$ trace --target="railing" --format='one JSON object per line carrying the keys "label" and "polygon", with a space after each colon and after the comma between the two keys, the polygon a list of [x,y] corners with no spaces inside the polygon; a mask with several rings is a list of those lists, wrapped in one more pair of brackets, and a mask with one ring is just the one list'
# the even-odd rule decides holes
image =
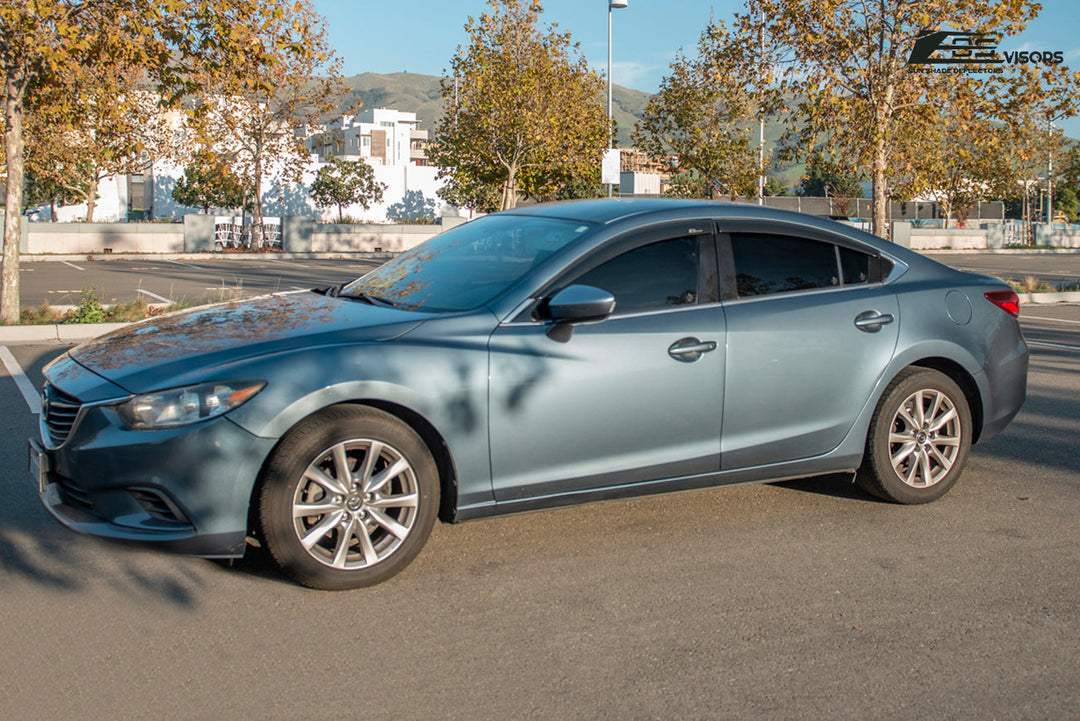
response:
{"label": "railing", "polygon": [[1029,246],[1034,245],[1034,227],[1032,223],[1018,220],[1005,220],[1003,223],[1003,242],[1006,247],[1011,246]]}
{"label": "railing", "polygon": [[[215,250],[220,251],[228,249],[252,248],[255,241],[254,225],[250,221],[245,224],[245,218],[241,217],[217,216],[215,220],[215,230],[214,234]],[[280,247],[282,243],[281,219],[277,217],[263,217],[261,247]]]}

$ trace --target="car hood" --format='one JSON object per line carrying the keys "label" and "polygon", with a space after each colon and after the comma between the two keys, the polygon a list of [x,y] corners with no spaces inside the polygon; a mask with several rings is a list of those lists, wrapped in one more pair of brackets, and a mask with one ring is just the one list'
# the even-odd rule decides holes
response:
{"label": "car hood", "polygon": [[[396,338],[424,321],[429,315],[367,304],[363,301],[325,296],[311,292],[281,294],[184,311],[136,323],[76,347],[69,352],[74,361],[134,394],[215,377],[221,380],[235,372],[229,369],[263,356],[344,343],[375,342]],[[256,369],[236,368],[235,373],[248,377]]]}

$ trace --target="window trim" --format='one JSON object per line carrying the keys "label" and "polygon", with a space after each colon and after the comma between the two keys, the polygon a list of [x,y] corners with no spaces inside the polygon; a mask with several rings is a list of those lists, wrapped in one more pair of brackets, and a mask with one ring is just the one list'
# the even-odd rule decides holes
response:
{"label": "window trim", "polygon": [[[723,228],[718,228],[716,234],[722,279],[721,296],[723,303],[755,301],[768,298],[826,292],[837,292],[850,289],[879,287],[892,281],[908,269],[906,264],[871,246],[863,245],[839,235],[833,235],[816,229],[790,225],[765,225],[757,221],[717,221]],[[784,236],[827,244],[833,246],[839,285],[790,290],[756,295],[738,296],[733,250],[731,240],[732,234],[747,234]],[[862,283],[845,283],[840,256],[841,248],[861,253],[879,262],[888,262],[892,268],[877,281]]]}
{"label": "window trim", "polygon": [[723,283],[719,281],[718,294],[711,300],[701,303],[700,290],[706,279],[705,263],[715,263],[719,250],[717,243],[715,223],[713,219],[667,222],[644,228],[636,228],[609,240],[591,252],[574,261],[511,312],[501,325],[511,326],[548,324],[550,320],[537,317],[536,312],[543,301],[574,282],[577,278],[622,254],[655,243],[693,235],[699,239],[699,301],[692,304],[667,307],[622,314],[613,314],[612,318],[625,318],[697,308],[722,302]]}

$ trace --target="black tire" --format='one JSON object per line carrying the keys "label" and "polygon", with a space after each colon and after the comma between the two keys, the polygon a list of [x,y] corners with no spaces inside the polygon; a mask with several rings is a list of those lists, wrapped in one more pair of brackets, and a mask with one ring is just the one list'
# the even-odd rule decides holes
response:
{"label": "black tire", "polygon": [[957,481],[965,465],[971,444],[972,426],[970,406],[958,384],[942,373],[928,368],[910,367],[905,369],[890,383],[878,404],[871,422],[862,465],[856,475],[856,482],[869,493],[896,503],[915,504],[930,502],[944,495]]}
{"label": "black tire", "polygon": [[264,472],[258,499],[258,525],[264,544],[277,565],[290,577],[311,588],[341,590],[369,586],[385,581],[404,569],[421,550],[434,524],[439,503],[438,469],[425,443],[409,426],[387,413],[365,406],[335,406],[303,421],[288,434],[274,452]]}

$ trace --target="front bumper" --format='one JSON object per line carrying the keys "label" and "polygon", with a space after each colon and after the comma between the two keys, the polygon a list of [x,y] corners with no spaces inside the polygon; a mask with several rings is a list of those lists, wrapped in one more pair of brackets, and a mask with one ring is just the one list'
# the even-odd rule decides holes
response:
{"label": "front bumper", "polygon": [[85,406],[70,436],[56,448],[44,448],[31,440],[31,467],[37,466],[36,481],[41,502],[56,519],[74,531],[103,537],[146,544],[177,553],[207,557],[238,557],[244,553],[251,496],[258,474],[275,441],[254,436],[224,417],[186,427],[166,430],[134,431],[123,428],[111,406]]}

